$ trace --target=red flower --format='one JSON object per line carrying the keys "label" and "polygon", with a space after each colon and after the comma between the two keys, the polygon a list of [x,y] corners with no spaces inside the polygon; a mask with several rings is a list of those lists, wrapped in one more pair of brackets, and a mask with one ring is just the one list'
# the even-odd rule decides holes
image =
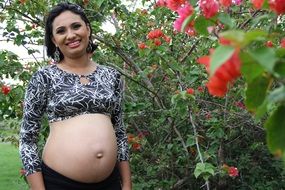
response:
{"label": "red flower", "polygon": [[150,135],[150,132],[148,131],[141,131],[143,132],[139,132],[138,137],[140,139],[141,139],[146,136]]}
{"label": "red flower", "polygon": [[270,9],[278,14],[284,14],[285,12],[285,0],[269,0],[268,3],[269,3]]}
{"label": "red flower", "polygon": [[168,8],[174,11],[178,10],[185,2],[187,0],[167,0],[167,2],[166,3]]}
{"label": "red flower", "polygon": [[135,137],[133,134],[129,134],[127,135],[128,139],[129,144],[130,143],[134,141]]}
{"label": "red flower", "polygon": [[33,23],[32,26],[33,29],[35,29],[39,26],[35,23]]}
{"label": "red flower", "polygon": [[251,0],[252,3],[256,9],[261,9],[264,2],[264,0]]}
{"label": "red flower", "polygon": [[273,41],[267,41],[265,45],[268,47],[273,47],[275,45],[271,42]]}
{"label": "red flower", "polygon": [[226,164],[223,164],[222,169],[223,169],[227,172],[230,177],[235,177],[239,175],[239,172],[237,168],[236,167],[232,167],[231,165],[231,167]]}
{"label": "red flower", "polygon": [[90,0],[83,0],[84,5],[88,5],[89,1]]}
{"label": "red flower", "polygon": [[235,105],[238,107],[242,109],[246,109],[246,108],[243,102],[239,101],[234,103],[236,104]]}
{"label": "red flower", "polygon": [[237,177],[239,174],[238,169],[235,167],[229,167],[228,170],[228,175],[231,177]]}
{"label": "red flower", "polygon": [[154,39],[154,44],[157,46],[159,46],[163,43],[158,39]]}
{"label": "red flower", "polygon": [[190,36],[195,36],[196,35],[196,31],[192,28],[190,28],[186,31],[186,35],[187,34]]}
{"label": "red flower", "polygon": [[200,85],[197,89],[200,93],[204,91],[204,88],[201,86]]}
{"label": "red flower", "polygon": [[199,6],[205,18],[210,18],[216,15],[219,9],[219,5],[217,1],[215,0],[200,0],[199,2]]}
{"label": "red flower", "polygon": [[9,86],[3,85],[1,89],[3,94],[6,95],[11,91],[11,88]]}
{"label": "red flower", "polygon": [[225,93],[226,95],[228,89],[227,86],[227,82],[221,79],[214,75],[215,76],[213,76],[208,80],[210,81],[206,84],[206,88],[207,87],[210,94],[216,96],[221,97],[225,96]]}
{"label": "red flower", "polygon": [[164,37],[163,35],[163,39],[166,41],[164,42],[170,43],[171,41],[171,37],[165,35]]}
{"label": "red flower", "polygon": [[[215,96],[222,97],[226,94],[228,89],[228,85],[241,75],[240,70],[241,62],[239,58],[239,49],[236,49],[236,50],[232,56],[216,70],[214,74],[209,78],[209,82],[206,85],[208,89],[209,93]],[[206,70],[209,74],[210,62],[210,56],[203,56],[198,59],[197,62],[206,66]],[[210,52],[213,53],[213,51]]]}
{"label": "red flower", "polygon": [[140,150],[141,148],[141,144],[137,143],[133,143],[132,146],[133,149],[136,150]]}
{"label": "red flower", "polygon": [[165,7],[166,5],[166,4],[165,0],[158,0],[155,5],[155,9],[157,7]]}
{"label": "red flower", "polygon": [[21,5],[22,4],[25,4],[26,2],[26,0],[20,0]]}
{"label": "red flower", "polygon": [[238,6],[242,4],[241,3],[244,1],[242,0],[233,0],[233,4],[238,5]]}
{"label": "red flower", "polygon": [[189,88],[186,90],[187,94],[193,95],[195,92],[196,91],[192,88]]}
{"label": "red flower", "polygon": [[[193,14],[194,10],[192,6],[188,3],[185,3],[185,6],[182,7],[177,10],[177,12],[179,16],[174,22],[174,27],[177,31],[181,31],[183,23],[189,16]],[[186,26],[185,31],[188,31],[192,26],[193,28],[194,22],[191,22],[187,25],[189,26]]]}
{"label": "red flower", "polygon": [[143,49],[147,48],[146,44],[142,42],[140,42],[139,44],[138,42],[138,47],[139,49]]}
{"label": "red flower", "polygon": [[209,120],[212,118],[211,112],[206,112],[205,117],[208,121]]}
{"label": "red flower", "polygon": [[219,43],[223,45],[231,45],[232,43],[232,41],[223,37],[220,37],[219,39]]}
{"label": "red flower", "polygon": [[148,13],[146,9],[142,9],[141,12],[142,15],[146,15]]}
{"label": "red flower", "polygon": [[161,29],[157,29],[150,31],[147,36],[148,39],[152,39],[159,38],[164,36],[163,31],[162,33]]}
{"label": "red flower", "polygon": [[281,38],[280,46],[283,48],[285,48],[285,38],[283,38],[282,40]]}
{"label": "red flower", "polygon": [[231,6],[232,2],[232,0],[220,0],[220,4],[225,7],[227,7]]}

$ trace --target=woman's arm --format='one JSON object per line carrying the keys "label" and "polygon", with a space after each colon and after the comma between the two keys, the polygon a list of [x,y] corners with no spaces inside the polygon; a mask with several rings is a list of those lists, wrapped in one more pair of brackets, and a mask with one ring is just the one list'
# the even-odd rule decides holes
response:
{"label": "woman's arm", "polygon": [[27,180],[29,184],[30,188],[30,190],[45,190],[45,189],[42,173],[40,172],[36,172],[32,174],[31,173],[28,177],[27,175]]}
{"label": "woman's arm", "polygon": [[130,190],[132,189],[131,178],[131,172],[129,162],[129,153],[127,136],[125,127],[123,123],[122,111],[123,87],[123,81],[121,77],[120,73],[118,73],[116,79],[116,88],[115,92],[117,99],[116,105],[114,109],[114,111],[112,115],[112,122],[114,125],[115,130],[117,139],[118,149],[118,165],[121,177],[122,185],[122,189],[125,190]]}
{"label": "woman's arm", "polygon": [[131,172],[130,168],[129,161],[122,161],[118,163],[118,165],[121,177],[122,185],[122,190],[130,190],[132,189],[131,176]]}
{"label": "woman's arm", "polygon": [[26,172],[25,174],[32,190],[40,190],[44,189],[44,184],[42,175],[41,170],[41,160],[38,153],[38,149],[37,142],[38,142],[41,125],[41,120],[46,108],[47,94],[46,90],[48,81],[46,76],[43,71],[38,71],[32,76],[25,94],[23,114],[23,117],[21,125],[19,143],[19,152],[23,163],[24,169]]}

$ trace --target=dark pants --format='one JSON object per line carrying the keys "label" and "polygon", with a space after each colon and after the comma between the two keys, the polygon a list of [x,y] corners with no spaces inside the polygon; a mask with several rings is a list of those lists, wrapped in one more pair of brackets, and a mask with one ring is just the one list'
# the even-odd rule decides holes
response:
{"label": "dark pants", "polygon": [[84,183],[76,181],[64,176],[50,168],[44,163],[42,163],[42,172],[46,190],[121,190],[120,176],[119,171],[117,167],[115,167],[113,171],[109,177],[102,181],[97,183]]}

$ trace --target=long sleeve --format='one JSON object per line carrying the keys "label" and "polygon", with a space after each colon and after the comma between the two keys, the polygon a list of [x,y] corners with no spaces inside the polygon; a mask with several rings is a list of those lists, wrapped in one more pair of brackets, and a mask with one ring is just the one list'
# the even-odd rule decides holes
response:
{"label": "long sleeve", "polygon": [[124,126],[122,114],[122,108],[123,88],[123,81],[119,72],[117,75],[116,82],[115,95],[117,98],[117,102],[115,103],[115,107],[111,118],[114,126],[117,139],[118,151],[118,161],[124,161],[129,160],[129,155],[128,144],[125,126]]}
{"label": "long sleeve", "polygon": [[47,92],[46,92],[48,81],[46,76],[42,70],[38,71],[32,76],[25,94],[23,115],[23,119],[21,124],[20,135],[19,149],[20,155],[24,168],[26,172],[26,176],[31,174],[35,172],[41,171],[41,160],[39,157],[37,144],[40,130],[41,126],[41,120],[46,108],[47,100]]}

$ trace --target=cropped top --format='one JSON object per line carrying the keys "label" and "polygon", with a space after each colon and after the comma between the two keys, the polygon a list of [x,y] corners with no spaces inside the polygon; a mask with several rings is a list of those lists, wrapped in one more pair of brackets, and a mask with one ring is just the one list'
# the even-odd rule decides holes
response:
{"label": "cropped top", "polygon": [[[64,120],[79,115],[91,113],[101,113],[110,116],[115,132],[117,138],[118,152],[118,160],[120,161],[129,159],[126,131],[122,119],[122,106],[121,106],[123,86],[121,75],[117,70],[107,66],[98,65],[95,71],[86,76],[69,73],[57,67],[54,63],[39,70],[32,76],[25,94],[23,118],[20,131],[20,141],[19,150],[23,165],[27,175],[41,170],[41,160],[39,157],[37,144],[41,125],[42,116],[46,113],[48,118],[49,123]],[[80,83],[80,77],[88,78],[89,83],[85,84]]]}

